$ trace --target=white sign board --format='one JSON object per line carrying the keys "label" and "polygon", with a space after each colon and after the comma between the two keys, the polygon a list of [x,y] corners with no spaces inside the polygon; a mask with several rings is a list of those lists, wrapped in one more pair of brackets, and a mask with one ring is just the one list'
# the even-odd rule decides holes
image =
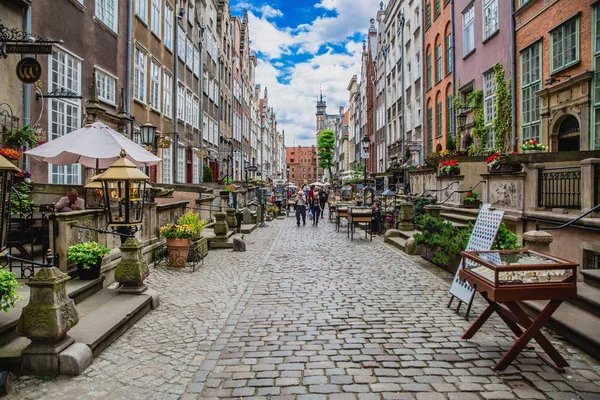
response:
{"label": "white sign board", "polygon": [[[466,249],[468,251],[482,251],[491,250],[494,241],[503,217],[504,211],[500,210],[490,209],[490,204],[484,204],[481,209],[475,224]],[[475,291],[466,281],[462,281],[459,277],[459,272],[462,267],[462,261],[461,261],[451,286],[450,290],[450,294],[465,303],[470,303]],[[466,260],[466,266],[475,265],[474,261]]]}

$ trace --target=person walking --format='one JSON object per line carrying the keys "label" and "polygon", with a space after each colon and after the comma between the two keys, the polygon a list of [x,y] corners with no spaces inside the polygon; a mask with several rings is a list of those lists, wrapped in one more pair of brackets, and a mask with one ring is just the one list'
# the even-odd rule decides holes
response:
{"label": "person walking", "polygon": [[323,215],[326,204],[327,204],[328,196],[327,192],[323,189],[322,188],[319,192],[319,200],[321,211],[321,218],[323,218]]}
{"label": "person walking", "polygon": [[305,225],[306,219],[306,199],[303,192],[299,191],[296,196],[295,198],[296,204],[296,215],[297,225],[299,228],[300,224],[300,217],[302,217],[303,226]]}
{"label": "person walking", "polygon": [[322,210],[320,205],[319,196],[314,194],[309,202],[309,203],[313,217],[313,226],[318,226],[319,218],[321,214]]}

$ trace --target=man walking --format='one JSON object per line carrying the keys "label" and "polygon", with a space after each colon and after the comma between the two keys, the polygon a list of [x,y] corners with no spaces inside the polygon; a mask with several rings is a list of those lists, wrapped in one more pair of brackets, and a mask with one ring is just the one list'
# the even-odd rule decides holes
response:
{"label": "man walking", "polygon": [[299,228],[300,224],[300,217],[302,217],[303,226],[304,224],[305,226],[306,218],[306,199],[303,192],[299,190],[295,198],[296,204],[296,215],[297,225]]}

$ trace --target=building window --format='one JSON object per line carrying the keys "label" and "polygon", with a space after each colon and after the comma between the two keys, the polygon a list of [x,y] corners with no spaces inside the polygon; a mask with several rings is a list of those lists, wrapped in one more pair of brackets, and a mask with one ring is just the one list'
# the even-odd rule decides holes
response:
{"label": "building window", "polygon": [[454,133],[454,110],[453,97],[454,96],[450,95],[447,98],[447,112],[446,119],[447,135],[448,137],[452,137]]}
{"label": "building window", "polygon": [[168,184],[172,184],[172,145],[168,148],[163,149],[162,157],[163,177],[163,183]]}
{"label": "building window", "polygon": [[177,117],[178,119],[183,121],[184,119],[185,97],[185,87],[179,82],[178,86],[177,113]]}
{"label": "building window", "polygon": [[441,0],[435,0],[435,18],[436,18],[440,15],[441,11]]}
{"label": "building window", "polygon": [[453,70],[453,48],[452,37],[452,33],[450,32],[446,38],[446,74],[450,74]]}
{"label": "building window", "polygon": [[173,50],[173,19],[174,17],[173,12],[173,8],[169,5],[165,3],[165,16],[164,39],[164,44],[169,50]]}
{"label": "building window", "polygon": [[426,4],[425,13],[426,13],[425,18],[426,28],[429,28],[431,25],[431,2],[427,2]]}
{"label": "building window", "polygon": [[194,75],[199,76],[199,71],[200,63],[199,61],[200,57],[199,48],[195,46],[194,45],[193,52],[193,71]]}
{"label": "building window", "polygon": [[152,32],[156,34],[160,40],[161,37],[161,29],[162,25],[161,10],[162,6],[161,4],[161,0],[152,0],[151,11],[151,28]]}
{"label": "building window", "polygon": [[109,28],[115,32],[118,32],[118,8],[119,7],[115,8],[115,0],[96,0],[96,9],[95,16],[101,21]]}
{"label": "building window", "polygon": [[160,93],[161,71],[161,66],[153,60],[151,61],[150,82],[150,107],[160,112]]}
{"label": "building window", "polygon": [[594,60],[595,67],[594,71],[593,82],[594,92],[593,90],[594,102],[594,140],[595,150],[600,149],[600,7],[596,6],[594,10],[594,16],[595,20],[593,25],[595,29]]}
{"label": "building window", "polygon": [[463,13],[463,56],[465,56],[472,52],[475,48],[475,34],[474,21],[475,17],[474,4],[473,2]]}
{"label": "building window", "polygon": [[579,61],[579,18],[577,17],[570,20],[551,32],[552,73],[556,72],[572,65]]}
{"label": "building window", "polygon": [[524,142],[529,139],[534,139],[540,142],[541,123],[539,97],[535,93],[542,89],[541,82],[542,71],[541,62],[541,43],[538,42],[530,46],[521,52],[520,56],[521,60],[521,132],[521,141]]}
{"label": "building window", "polygon": [[494,72],[495,71],[491,70],[483,74],[484,91],[484,122],[487,128],[487,148],[493,148],[494,144],[494,131],[492,125],[496,113],[495,110],[495,89]]}
{"label": "building window", "polygon": [[200,183],[199,176],[199,160],[198,156],[194,153],[192,156],[193,160],[193,173],[192,180],[194,184],[198,184]]}
{"label": "building window", "polygon": [[177,23],[178,44],[178,48],[177,53],[179,58],[184,62],[185,62],[186,52],[186,36],[184,31],[181,26]]}
{"label": "building window", "polygon": [[194,96],[193,100],[193,104],[192,123],[193,127],[199,129],[199,98],[195,96]]}
{"label": "building window", "polygon": [[135,5],[136,3],[136,8],[135,13],[139,16],[141,20],[147,23],[147,6],[148,0],[136,0]]}
{"label": "building window", "polygon": [[194,63],[194,48],[192,40],[188,37],[186,37],[186,47],[187,51],[186,56],[186,62],[187,66],[191,69],[193,69]]}
{"label": "building window", "polygon": [[427,110],[427,154],[430,154],[432,151],[433,145],[432,129],[433,129],[432,125],[433,121],[433,111],[431,107],[430,106]]}
{"label": "building window", "polygon": [[96,69],[97,94],[99,99],[114,105],[115,104],[116,96],[115,92],[116,90],[116,79],[112,76]]}
{"label": "building window", "polygon": [[188,90],[187,92],[186,90],[185,117],[185,122],[191,125],[192,123],[192,107],[193,109],[192,100],[192,92]]}
{"label": "building window", "polygon": [[483,40],[485,40],[494,34],[499,29],[498,10],[498,0],[484,0],[483,11],[484,25]]}
{"label": "building window", "polygon": [[436,137],[441,137],[442,135],[442,109],[443,103],[444,102],[440,101],[436,104]]}
{"label": "building window", "polygon": [[426,60],[427,66],[427,89],[431,89],[432,85],[432,56],[433,55],[429,54],[427,56],[427,62]]}
{"label": "building window", "polygon": [[172,117],[171,99],[172,97],[172,86],[173,78],[170,74],[165,71],[163,75],[163,111],[164,115],[168,117]]}
{"label": "building window", "polygon": [[419,78],[421,69],[420,68],[420,52],[417,51],[415,54],[415,80]]}
{"label": "building window", "polygon": [[145,79],[146,71],[146,53],[139,48],[137,46],[135,49],[135,55],[134,62],[135,66],[134,77],[134,98],[144,103],[146,102],[145,93],[145,87],[146,83]]}
{"label": "building window", "polygon": [[441,44],[436,47],[435,53],[436,51],[436,83],[441,81],[442,77],[442,46]]}
{"label": "building window", "polygon": [[67,89],[78,94],[80,93],[80,80],[79,82],[81,67],[81,61],[67,53],[59,50],[54,50],[52,56],[51,90],[55,90],[61,88]]}
{"label": "building window", "polygon": [[185,161],[186,155],[186,149],[183,147],[179,147],[177,153],[177,182],[175,183],[185,183],[185,169],[186,165]]}

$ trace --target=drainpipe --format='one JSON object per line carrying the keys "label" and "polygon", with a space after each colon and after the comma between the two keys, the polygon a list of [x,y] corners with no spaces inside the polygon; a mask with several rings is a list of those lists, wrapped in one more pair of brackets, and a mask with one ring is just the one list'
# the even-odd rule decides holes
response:
{"label": "drainpipe", "polygon": [[[23,84],[23,113],[24,125],[27,126],[31,124],[31,84]],[[31,6],[28,5],[25,9],[24,20],[24,29],[25,33],[30,34],[31,32],[32,19],[31,14]],[[24,56],[29,56],[28,54]]]}
{"label": "drainpipe", "polygon": [[[456,56],[455,35],[455,31],[454,0],[452,0],[451,5],[451,25],[452,43],[451,43],[453,51],[452,58],[452,90],[453,102],[456,97],[457,90],[456,89]],[[452,104],[452,120],[451,127],[453,131],[452,133],[453,139],[456,134],[456,127],[455,129],[456,121],[456,114],[454,104]],[[460,149],[460,142],[458,146],[459,151]]]}
{"label": "drainpipe", "polygon": [[[127,54],[126,61],[126,71],[125,94],[124,109],[127,117],[130,117],[131,107],[131,85],[132,55],[132,30],[133,20],[132,22],[133,14],[133,0],[128,0],[127,5],[127,39],[126,50]],[[132,124],[126,124],[127,134],[130,140],[133,140],[132,134],[133,134]]]}
{"label": "drainpipe", "polygon": [[401,100],[402,98],[401,107],[402,115],[400,121],[401,147],[401,151],[400,160],[402,160],[402,166],[408,161],[404,159],[405,157],[405,116],[405,72],[404,67],[405,63],[404,40],[404,31],[405,21],[404,14],[405,13],[401,12],[400,17],[401,41],[400,45],[402,65],[401,74]]}
{"label": "drainpipe", "polygon": [[510,34],[510,52],[511,74],[511,90],[512,94],[511,103],[512,123],[511,132],[512,130],[511,139],[512,151],[516,151],[517,147],[516,139],[517,133],[516,96],[516,46],[515,39],[514,2],[510,1]]}
{"label": "drainpipe", "polygon": [[[200,34],[199,47],[199,58],[200,56],[199,65],[199,72],[200,100],[199,110],[200,114],[200,149],[202,150],[204,147],[204,142],[203,135],[204,137],[203,126],[203,83],[204,85],[203,78],[204,69],[203,66],[203,50],[204,30],[204,26],[201,26]],[[203,178],[204,158],[201,158],[200,161],[199,182],[203,182]],[[208,131],[207,134],[211,134]]]}
{"label": "drainpipe", "polygon": [[181,14],[178,5],[179,0],[175,0],[175,12],[177,13],[175,19],[174,51],[173,86],[173,104],[174,108],[173,127],[174,138],[173,143],[172,161],[173,183],[177,183],[178,153],[178,123],[179,119],[178,114],[178,93],[179,89],[178,80],[178,35],[180,24]]}

